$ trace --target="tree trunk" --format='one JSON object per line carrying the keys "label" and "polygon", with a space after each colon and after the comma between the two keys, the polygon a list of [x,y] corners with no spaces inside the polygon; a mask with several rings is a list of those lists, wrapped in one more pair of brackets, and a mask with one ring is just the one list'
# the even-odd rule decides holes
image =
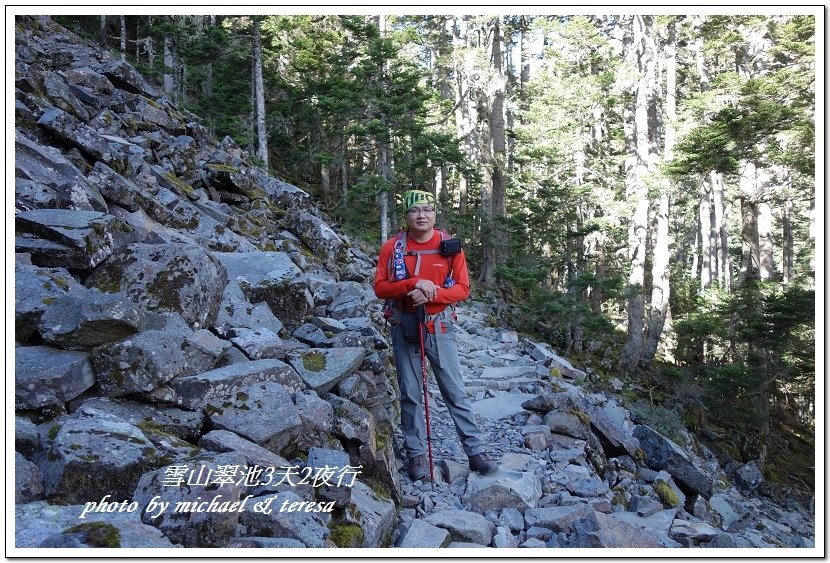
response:
{"label": "tree trunk", "polygon": [[792,199],[788,196],[783,205],[781,211],[783,245],[782,260],[782,265],[783,283],[787,284],[793,279],[794,255],[794,240],[791,220],[793,204]]}
{"label": "tree trunk", "polygon": [[106,15],[101,15],[100,18],[99,37],[99,41],[102,48],[106,48],[107,41],[106,24]]}
{"label": "tree trunk", "polygon": [[172,96],[175,92],[174,67],[174,60],[172,38],[165,34],[163,43],[164,45],[164,62],[163,85],[165,93]]}
{"label": "tree trunk", "polygon": [[[387,114],[382,114],[381,119],[384,127],[378,142],[379,155],[378,160],[378,175],[391,185],[393,180],[392,169],[392,150],[388,140],[391,136]],[[389,235],[389,223],[394,207],[394,201],[390,206],[390,197],[394,197],[394,193],[385,191],[379,193],[381,218],[381,240],[385,241]],[[387,32],[387,15],[379,15],[378,20],[379,36],[385,39]],[[381,83],[385,86],[388,73],[388,64],[384,61],[378,69]]]}
{"label": "tree trunk", "polygon": [[645,269],[648,217],[648,190],[646,179],[651,161],[650,112],[654,88],[655,55],[653,46],[652,25],[653,17],[636,15],[633,20],[637,79],[634,118],[634,128],[636,143],[636,164],[632,181],[626,184],[626,198],[634,207],[629,230],[628,253],[630,268],[628,283],[630,294],[627,304],[628,322],[628,339],[621,353],[619,366],[623,371],[630,372],[637,367],[643,355],[644,299],[643,288],[645,280]]}
{"label": "tree trunk", "polygon": [[744,162],[742,169],[740,181],[740,197],[742,226],[741,230],[742,244],[742,263],[739,283],[743,285],[749,281],[760,279],[760,249],[758,229],[758,213],[755,199],[758,187],[758,173],[755,165],[749,162]]}
{"label": "tree trunk", "polygon": [[[202,94],[205,98],[209,98],[212,96],[213,88],[213,67],[212,62],[208,62],[205,66],[205,76],[202,85]],[[209,15],[208,27],[214,27],[216,15]]]}
{"label": "tree trunk", "polygon": [[758,209],[759,257],[760,279],[766,281],[773,280],[776,275],[776,269],[774,257],[773,224],[772,211],[770,205],[766,201],[758,202],[757,211]]}
{"label": "tree trunk", "polygon": [[[455,109],[456,133],[462,145],[462,150],[473,167],[478,165],[478,140],[476,126],[478,121],[477,106],[472,86],[472,75],[476,69],[476,63],[473,53],[465,49],[469,46],[469,23],[465,16],[456,16],[453,21],[453,47],[456,54],[455,63]],[[463,215],[467,213],[471,179],[462,173],[459,177],[457,198],[459,214]]]}
{"label": "tree trunk", "polygon": [[712,249],[714,245],[712,233],[711,183],[704,177],[700,183],[699,222],[700,244],[700,261],[699,265],[700,283],[701,290],[704,290],[710,287],[712,280]]}
{"label": "tree trunk", "polygon": [[728,247],[728,232],[726,222],[726,206],[724,198],[724,179],[722,174],[712,170],[710,174],[713,218],[712,229],[713,244],[715,251],[712,257],[712,262],[715,266],[713,276],[713,280],[716,276],[720,284],[725,290],[730,291],[732,285],[731,262]]}
{"label": "tree trunk", "polygon": [[253,17],[253,63],[254,71],[256,119],[257,143],[257,156],[262,162],[263,168],[268,172],[269,164],[268,146],[265,113],[264,85],[262,67],[262,53],[260,33],[260,24],[259,19]]}
{"label": "tree trunk", "polygon": [[[484,169],[490,171],[491,178],[488,187],[491,191],[488,195],[482,188],[482,225],[489,233],[489,237],[482,233],[483,257],[481,271],[481,279],[484,283],[493,284],[496,280],[496,269],[503,259],[504,251],[504,235],[500,220],[505,214],[505,178],[504,174],[505,156],[504,105],[505,78],[502,65],[501,28],[498,17],[494,19],[492,31],[493,36],[491,61],[493,66],[493,77],[490,81],[488,96],[492,103],[489,108],[482,108],[482,114],[490,113],[490,141],[492,145],[492,152],[485,156],[484,147],[484,139],[482,139],[482,161],[489,157],[492,162]],[[485,198],[490,198],[489,207],[485,205]]]}
{"label": "tree trunk", "polygon": [[[661,191],[658,204],[656,232],[652,270],[652,290],[648,332],[643,355],[646,362],[654,359],[669,313],[670,283],[669,268],[669,206],[671,182],[665,177],[661,181]],[[672,162],[675,139],[676,102],[676,61],[675,38],[675,21],[673,17],[668,24],[668,36],[665,48],[666,62],[666,95],[664,132],[664,162]]]}
{"label": "tree trunk", "polygon": [[494,270],[495,254],[492,238],[494,234],[494,206],[493,198],[494,160],[492,150],[490,100],[486,93],[482,92],[480,96],[481,103],[479,111],[480,159],[481,183],[480,208],[480,230],[479,237],[482,247],[482,254],[481,267],[478,280],[488,284],[494,282]]}
{"label": "tree trunk", "polygon": [[126,59],[126,46],[127,40],[126,23],[126,19],[124,15],[120,15],[120,43],[121,59],[124,60]]}

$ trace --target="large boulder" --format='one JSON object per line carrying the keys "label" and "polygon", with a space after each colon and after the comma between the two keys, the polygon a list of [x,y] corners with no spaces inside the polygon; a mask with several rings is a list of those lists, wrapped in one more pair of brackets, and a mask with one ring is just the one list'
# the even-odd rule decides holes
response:
{"label": "large boulder", "polygon": [[299,322],[314,304],[301,271],[285,252],[218,252],[214,255],[226,267],[228,280],[238,284],[249,303],[266,302],[274,314],[283,321]]}
{"label": "large boulder", "polygon": [[253,304],[247,300],[240,287],[238,282],[231,280],[226,286],[218,312],[217,318],[214,325],[214,329],[220,336],[227,337],[234,328],[245,328],[253,330],[266,329],[277,335],[282,330],[283,325],[273,313],[268,305],[264,303]]}
{"label": "large boulder", "polygon": [[131,498],[133,489],[143,473],[161,464],[157,450],[140,429],[115,416],[90,408],[81,408],[60,426],[44,459],[40,466],[43,472],[46,496],[70,503],[83,503],[110,495],[113,500],[119,501]]}
{"label": "large boulder", "polygon": [[81,171],[54,148],[39,143],[16,131],[15,136],[15,171],[16,209],[23,210],[38,208],[55,208],[106,211],[106,203],[97,189],[88,182]]}
{"label": "large boulder", "polygon": [[151,391],[176,377],[193,375],[211,370],[224,350],[222,346],[206,346],[204,341],[214,339],[213,335],[208,333],[199,338],[178,315],[168,314],[164,326],[144,331],[119,342],[99,346],[93,349],[91,357],[102,393],[107,396],[120,396]]}
{"label": "large boulder", "polygon": [[344,244],[343,240],[334,232],[328,224],[318,217],[307,212],[303,212],[296,217],[294,228],[300,238],[312,251],[316,256],[321,257],[326,267],[330,270],[336,270],[338,258],[342,258],[340,254]]}
{"label": "large boulder", "polygon": [[299,350],[287,354],[287,361],[295,369],[307,386],[319,394],[323,394],[334,388],[341,381],[353,373],[359,368],[365,358],[365,349],[357,347],[329,349],[322,348]]}
{"label": "large boulder", "polygon": [[[258,503],[270,510],[257,512],[252,510],[247,510],[241,513],[240,522],[244,536],[270,536],[300,540],[306,547],[322,548],[327,546],[326,541],[330,533],[329,529],[315,512],[307,512],[303,510],[287,511],[292,505],[306,500],[291,491],[284,491],[279,493],[259,496],[249,499],[252,506]],[[280,510],[283,506],[287,506],[285,511]]]}
{"label": "large boulder", "polygon": [[590,515],[583,519],[574,522],[574,536],[567,547],[606,548],[657,548],[662,546],[654,533],[620,520],[611,515],[593,511]]}
{"label": "large boulder", "polygon": [[148,323],[148,314],[131,301],[123,294],[107,294],[95,289],[82,288],[56,297],[41,317],[39,332],[46,343],[65,349],[84,350],[126,338],[144,329]]}
{"label": "large boulder", "polygon": [[15,267],[15,340],[24,344],[37,331],[40,319],[47,308],[59,297],[74,289],[80,289],[84,288],[69,273],[65,268],[47,268],[16,262]]}
{"label": "large boulder", "polygon": [[289,453],[302,428],[302,423],[299,411],[292,401],[290,393],[281,385],[271,382],[263,382],[242,388],[231,394],[208,402],[204,408],[212,427],[231,431],[277,454]]}
{"label": "large boulder", "polygon": [[116,548],[120,547],[145,549],[154,547],[167,548],[176,547],[158,529],[141,523],[138,512],[100,512],[88,513],[81,519],[86,504],[64,506],[50,504],[46,501],[37,501],[29,503],[16,505],[14,514],[15,528],[14,542],[17,548],[59,547]]}
{"label": "large boulder", "polygon": [[305,388],[304,382],[291,367],[279,360],[267,359],[232,364],[227,366],[190,376],[173,378],[168,384],[153,391],[151,395],[155,400],[172,404],[188,409],[200,409],[210,401],[222,399],[245,387],[257,383],[268,381],[279,383],[290,391],[298,391]]}
{"label": "large boulder", "polygon": [[367,485],[356,479],[352,488],[351,499],[358,515],[360,526],[364,533],[364,539],[360,547],[371,548],[387,547],[396,521],[396,511],[394,502],[390,499],[381,498]]}
{"label": "large boulder", "polygon": [[227,272],[223,266],[211,253],[196,245],[180,244],[153,245],[136,243],[113,255],[96,269],[85,284],[109,292],[125,291],[132,300],[150,310],[164,310],[177,312],[189,323],[198,327],[209,327],[215,321],[227,278]]}
{"label": "large boulder", "polygon": [[53,107],[47,110],[38,120],[38,124],[46,130],[59,141],[71,145],[78,149],[93,161],[101,160],[119,169],[124,169],[127,164],[127,159],[125,154],[117,144],[111,142],[102,136],[96,131],[61,109]]}
{"label": "large boulder", "polygon": [[489,475],[470,474],[467,480],[467,487],[462,502],[477,512],[483,513],[489,510],[498,510],[502,508],[514,508],[522,512],[535,507],[542,495],[542,487],[539,477],[530,473],[501,469]]}
{"label": "large boulder", "polygon": [[15,218],[16,229],[19,233],[15,243],[18,252],[31,252],[32,262],[38,265],[84,269],[91,269],[131,241],[131,229],[124,223],[113,216],[96,211],[90,211],[63,209],[36,209],[19,213]]}
{"label": "large boulder", "polygon": [[237,453],[226,453],[216,454],[211,452],[196,457],[186,463],[179,462],[142,475],[131,498],[142,507],[141,521],[160,529],[172,542],[181,544],[185,547],[225,547],[236,532],[241,514],[245,514],[252,509],[251,499],[243,495],[245,489],[237,484],[239,477],[228,474],[229,468],[239,468],[245,465],[245,458]]}
{"label": "large boulder", "polygon": [[15,409],[33,409],[53,405],[58,405],[75,398],[95,384],[95,374],[87,352],[66,351],[44,346],[31,346],[15,348]]}
{"label": "large boulder", "polygon": [[104,65],[99,69],[99,73],[105,77],[115,86],[120,89],[152,98],[159,98],[159,92],[145,80],[141,74],[131,65],[125,61],[118,59],[110,62]]}
{"label": "large boulder", "polygon": [[28,460],[18,452],[15,452],[15,463],[14,467],[15,483],[15,504],[31,502],[42,497],[44,490],[42,473],[38,466]]}
{"label": "large boulder", "polygon": [[639,441],[645,456],[645,462],[652,468],[666,470],[682,486],[709,499],[712,495],[714,482],[714,475],[702,469],[676,444],[658,432],[645,425],[638,425],[634,431],[634,435]]}
{"label": "large boulder", "polygon": [[470,542],[486,546],[491,543],[495,529],[495,524],[480,514],[462,510],[441,510],[429,514],[422,519],[427,523],[448,530],[453,541]]}
{"label": "large boulder", "polygon": [[192,411],[143,403],[132,400],[102,397],[94,397],[83,402],[82,407],[92,408],[112,415],[140,428],[147,434],[157,431],[193,442],[199,439],[205,419],[204,414],[199,411]]}

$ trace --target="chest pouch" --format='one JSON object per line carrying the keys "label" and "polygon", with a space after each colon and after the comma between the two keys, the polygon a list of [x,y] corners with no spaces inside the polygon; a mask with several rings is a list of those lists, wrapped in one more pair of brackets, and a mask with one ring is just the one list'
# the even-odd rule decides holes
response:
{"label": "chest pouch", "polygon": [[458,238],[449,238],[451,239],[442,240],[440,243],[440,254],[443,256],[452,256],[456,255],[460,253],[462,249],[461,244],[461,240]]}

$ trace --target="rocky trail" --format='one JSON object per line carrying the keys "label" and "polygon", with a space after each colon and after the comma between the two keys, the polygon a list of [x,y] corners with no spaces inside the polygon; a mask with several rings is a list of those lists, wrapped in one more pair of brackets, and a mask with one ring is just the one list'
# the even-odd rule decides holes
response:
{"label": "rocky trail", "polygon": [[467,388],[500,470],[484,477],[471,473],[435,383],[429,384],[437,483],[409,482],[399,448],[397,389],[386,327],[372,289],[375,251],[341,233],[301,189],[266,175],[232,139],[215,140],[197,117],[175,105],[129,65],[42,16],[16,20],[15,65],[15,547],[20,548],[114,547],[127,548],[421,548],[814,547],[815,509],[792,500],[783,507],[762,493],[763,475],[753,461],[721,467],[715,455],[688,433],[674,441],[631,413],[620,394],[622,382],[606,386],[546,345],[490,323],[490,305],[472,300],[460,306],[457,338]]}

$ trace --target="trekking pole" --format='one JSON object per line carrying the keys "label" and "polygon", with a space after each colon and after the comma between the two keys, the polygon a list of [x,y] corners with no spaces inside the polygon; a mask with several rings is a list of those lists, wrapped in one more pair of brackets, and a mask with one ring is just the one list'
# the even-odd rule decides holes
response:
{"label": "trekking pole", "polygon": [[433,489],[434,491],[434,469],[431,438],[431,431],[428,402],[427,375],[427,371],[425,359],[424,332],[426,329],[426,315],[424,305],[419,305],[418,310],[419,340],[420,346],[420,357],[422,369],[424,400],[424,405],[426,425],[428,453],[430,468],[430,477]]}

